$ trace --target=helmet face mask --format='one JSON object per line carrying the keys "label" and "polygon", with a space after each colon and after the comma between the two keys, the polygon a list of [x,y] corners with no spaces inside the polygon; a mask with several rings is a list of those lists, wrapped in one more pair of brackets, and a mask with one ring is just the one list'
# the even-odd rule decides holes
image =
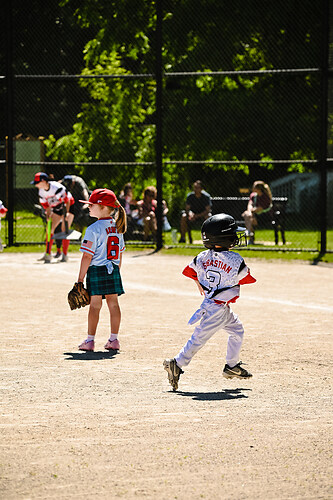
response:
{"label": "helmet face mask", "polygon": [[206,248],[213,249],[218,246],[225,250],[237,246],[246,246],[247,242],[245,234],[245,228],[236,226],[237,224],[232,216],[223,213],[221,214],[217,214],[208,218],[203,224],[201,230],[203,243]]}

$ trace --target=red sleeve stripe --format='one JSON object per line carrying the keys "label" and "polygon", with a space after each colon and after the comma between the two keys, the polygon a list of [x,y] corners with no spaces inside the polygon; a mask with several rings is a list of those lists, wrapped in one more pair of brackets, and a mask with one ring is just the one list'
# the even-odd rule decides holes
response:
{"label": "red sleeve stripe", "polygon": [[90,249],[86,247],[82,246],[81,246],[80,250],[91,255],[93,255],[96,253],[94,252]]}
{"label": "red sleeve stripe", "polygon": [[249,272],[245,277],[240,280],[239,283],[240,285],[247,284],[251,284],[256,282],[256,279],[254,277],[253,278]]}
{"label": "red sleeve stripe", "polygon": [[183,275],[197,281],[198,280],[197,273],[189,266],[187,266],[182,272]]}

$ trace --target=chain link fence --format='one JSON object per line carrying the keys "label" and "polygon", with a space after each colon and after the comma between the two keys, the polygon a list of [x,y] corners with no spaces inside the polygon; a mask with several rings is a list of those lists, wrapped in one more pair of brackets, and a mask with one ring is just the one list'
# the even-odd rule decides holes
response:
{"label": "chain link fence", "polygon": [[[0,196],[10,209],[1,229],[2,240],[8,244],[39,243],[45,239],[45,222],[38,208],[37,189],[29,183],[38,171],[45,171],[57,181],[70,174],[82,177],[91,191],[97,187],[110,187],[119,195],[128,182],[133,188],[133,209],[148,185],[157,187],[159,231],[145,242],[142,228],[136,226],[127,236],[127,243],[158,244],[160,234],[164,245],[200,244],[200,219],[191,225],[191,231],[181,234],[182,214],[187,196],[198,179],[212,198],[211,213],[227,212],[242,224],[253,183],[260,179],[269,185],[273,196],[273,209],[258,217],[251,249],[316,250],[324,249],[333,251],[333,172],[330,168],[332,152],[332,48],[333,13],[328,11],[328,2],[268,0],[264,10],[259,0],[239,1],[170,1],[158,2],[130,1],[120,5],[113,2],[83,3],[77,8],[75,2],[41,2],[34,0],[27,6],[15,0],[6,4],[7,29],[2,33],[0,96],[7,113],[7,121],[1,125]],[[166,207],[169,226],[162,226],[162,210]],[[11,167],[9,149],[13,151]]]}

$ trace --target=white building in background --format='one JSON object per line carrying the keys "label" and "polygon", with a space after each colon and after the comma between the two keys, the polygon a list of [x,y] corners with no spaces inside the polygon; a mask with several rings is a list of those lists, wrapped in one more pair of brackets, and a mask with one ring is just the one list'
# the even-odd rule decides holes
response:
{"label": "white building in background", "polygon": [[[287,210],[288,213],[301,213],[304,205],[304,201],[307,200],[316,199],[319,210],[320,187],[320,173],[293,173],[273,181],[270,184],[273,196],[278,197],[288,197]],[[331,227],[333,224],[333,171],[329,171],[327,175],[327,201],[328,223]]]}

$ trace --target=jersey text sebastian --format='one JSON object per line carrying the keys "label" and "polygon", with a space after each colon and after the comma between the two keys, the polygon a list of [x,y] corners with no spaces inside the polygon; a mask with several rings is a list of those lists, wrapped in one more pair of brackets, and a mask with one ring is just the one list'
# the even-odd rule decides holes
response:
{"label": "jersey text sebastian", "polygon": [[218,268],[228,273],[230,272],[232,268],[231,266],[227,266],[227,264],[222,262],[222,261],[217,259],[215,260],[208,259],[207,261],[203,262],[203,266],[205,270],[206,270],[208,266],[210,266]]}

